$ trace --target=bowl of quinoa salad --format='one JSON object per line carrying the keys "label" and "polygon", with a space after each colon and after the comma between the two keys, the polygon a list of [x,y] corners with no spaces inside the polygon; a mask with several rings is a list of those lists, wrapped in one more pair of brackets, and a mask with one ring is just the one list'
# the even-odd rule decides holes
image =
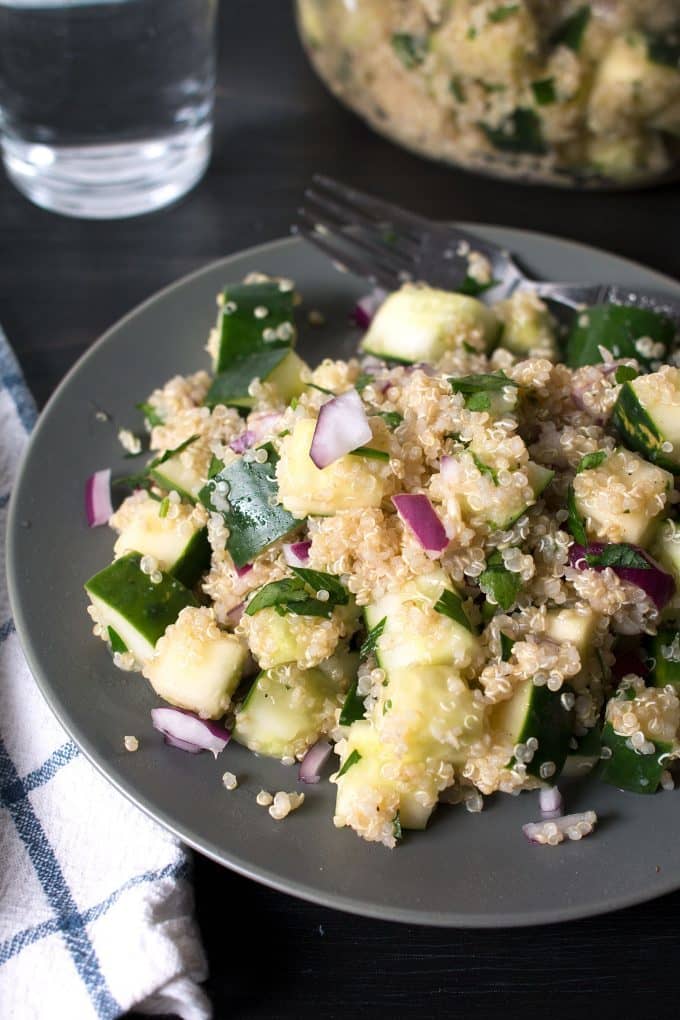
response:
{"label": "bowl of quinoa salad", "polygon": [[298,30],[312,65],[330,90],[377,130],[417,153],[474,170],[521,180],[580,187],[628,187],[650,184],[677,173],[680,82],[679,16],[676,0],[521,0],[509,4],[498,0],[414,0],[297,0]]}
{"label": "bowl of quinoa salad", "polygon": [[[63,383],[36,430],[11,509],[9,574],[18,628],[39,684],[66,727],[109,780],[187,842],[244,874],[313,900],[375,916],[437,924],[524,924],[596,913],[675,888],[673,791],[680,730],[676,455],[680,458],[675,324],[656,314],[597,306],[560,325],[539,300],[522,294],[500,305],[418,284],[364,300],[361,280],[337,273],[303,242],[287,240],[210,266],[146,303],[101,340]],[[583,277],[678,291],[678,284],[604,253],[517,231],[470,227],[556,277]],[[44,513],[38,493],[64,475],[66,461],[79,464],[81,478],[69,483],[63,511]],[[60,553],[45,564],[29,537],[39,525]],[[44,607],[61,590],[79,612],[56,615]],[[111,526],[86,530],[81,487],[88,477],[89,521]]]}

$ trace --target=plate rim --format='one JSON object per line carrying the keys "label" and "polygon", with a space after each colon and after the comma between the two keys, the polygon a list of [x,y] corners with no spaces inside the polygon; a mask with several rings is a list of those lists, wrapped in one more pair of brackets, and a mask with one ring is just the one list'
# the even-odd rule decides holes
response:
{"label": "plate rim", "polygon": [[[18,495],[35,438],[46,428],[52,406],[60,400],[63,391],[85,363],[113,338],[119,329],[145,309],[194,280],[244,258],[310,243],[296,235],[269,240],[212,260],[155,291],[118,319],[87,348],[61,379],[42,410],[28,439],[15,474],[8,510],[5,543],[8,598],[18,637],[32,675],[43,697],[67,734],[99,773],[130,802],[187,846],[244,877],[258,882],[270,888],[318,905],[352,914],[386,921],[440,927],[496,930],[550,924],[593,917],[653,900],[680,889],[680,870],[675,878],[663,876],[655,890],[646,889],[573,906],[552,907],[548,916],[537,915],[535,911],[516,911],[510,916],[468,912],[420,910],[370,902],[332,891],[321,893],[312,885],[284,878],[271,869],[250,863],[238,855],[227,852],[176,823],[168,813],[151,802],[130,783],[110,771],[109,765],[79,726],[70,724],[67,709],[53,692],[49,680],[35,660],[28,627],[19,596],[18,570],[13,539],[18,527]],[[634,260],[599,247],[544,232],[498,224],[461,221],[445,221],[468,231],[503,230],[532,239],[571,248],[574,258],[581,252],[596,253],[616,260],[634,270],[643,270],[659,287],[680,293],[680,281]]]}

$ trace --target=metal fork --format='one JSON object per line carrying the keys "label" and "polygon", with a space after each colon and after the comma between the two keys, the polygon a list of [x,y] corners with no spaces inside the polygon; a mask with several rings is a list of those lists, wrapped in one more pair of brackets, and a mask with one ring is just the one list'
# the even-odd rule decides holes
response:
{"label": "metal fork", "polygon": [[462,229],[426,218],[321,175],[314,175],[312,187],[305,191],[305,204],[298,210],[299,221],[294,229],[331,258],[339,269],[367,278],[372,283],[392,291],[411,279],[450,289],[458,289],[469,281],[468,253],[475,251],[488,258],[493,284],[480,295],[480,299],[495,302],[510,297],[516,290],[531,291],[540,297],[578,311],[588,305],[611,303],[645,308],[670,316],[680,327],[680,301],[663,293],[612,284],[558,283],[532,280],[520,267],[508,251]]}

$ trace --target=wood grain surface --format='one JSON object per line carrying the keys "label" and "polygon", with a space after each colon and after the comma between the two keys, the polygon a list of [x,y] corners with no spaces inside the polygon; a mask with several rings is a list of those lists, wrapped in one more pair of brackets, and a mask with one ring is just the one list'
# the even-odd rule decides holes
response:
{"label": "wood grain surface", "polygon": [[[70,220],[33,207],[0,177],[0,321],[18,354],[30,386],[41,406],[76,359],[109,325],[163,285],[219,256],[287,233],[304,188],[313,172],[323,171],[436,217],[497,223],[553,233],[607,248],[676,276],[680,275],[680,188],[672,186],[636,193],[592,194],[524,187],[480,178],[417,159],[382,140],[333,100],[309,69],[296,38],[289,3],[282,0],[224,0],[220,16],[220,65],[214,156],[208,174],[197,189],[176,206],[146,217],[109,223]],[[296,900],[250,882],[200,857],[195,867],[198,914],[211,964],[210,988],[217,1018],[347,1018],[363,1013],[399,1017],[526,1018],[540,1013],[560,1020],[578,1014],[624,1018],[677,1013],[676,966],[680,944],[680,893],[606,917],[552,927],[509,931],[434,930],[355,918]],[[456,844],[451,845],[451,868],[456,868]]]}

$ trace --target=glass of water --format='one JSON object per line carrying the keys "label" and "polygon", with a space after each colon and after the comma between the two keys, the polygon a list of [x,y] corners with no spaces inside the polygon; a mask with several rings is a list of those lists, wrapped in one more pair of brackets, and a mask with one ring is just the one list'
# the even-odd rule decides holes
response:
{"label": "glass of water", "polygon": [[73,216],[104,219],[131,216],[162,207],[185,193],[202,177],[210,157],[216,58],[215,31],[217,0],[0,0],[0,129],[3,161],[9,177],[19,190],[39,206]]}

